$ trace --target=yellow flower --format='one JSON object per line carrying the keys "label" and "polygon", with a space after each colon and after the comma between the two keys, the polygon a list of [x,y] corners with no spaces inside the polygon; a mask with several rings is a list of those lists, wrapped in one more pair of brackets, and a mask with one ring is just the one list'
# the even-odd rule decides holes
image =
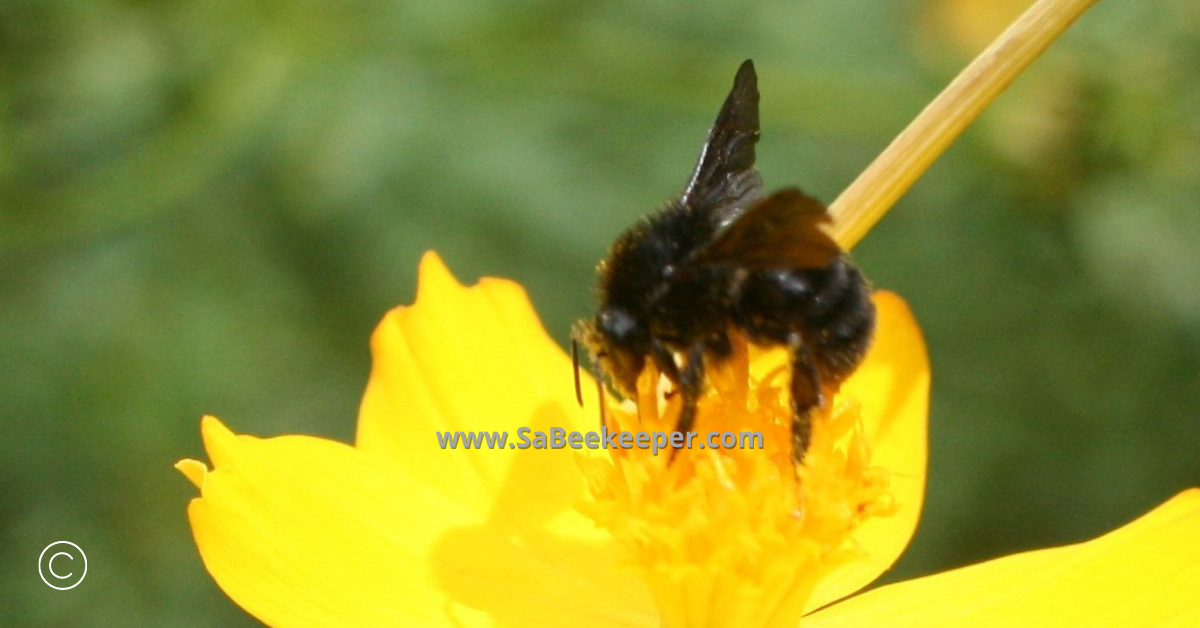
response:
{"label": "yellow flower", "polygon": [[[1129,526],[1089,543],[1024,554],[875,590],[837,603],[879,576],[903,550],[917,523],[924,482],[928,367],[920,334],[905,304],[892,294],[878,294],[879,324],[876,342],[860,370],[841,387],[831,415],[817,418],[811,451],[798,478],[779,469],[780,450],[680,450],[675,460],[643,450],[441,449],[437,431],[598,430],[598,407],[575,405],[571,361],[545,333],[519,285],[489,278],[468,289],[458,284],[435,255],[423,259],[417,304],[390,312],[373,335],[373,369],[361,410],[355,447],[305,435],[262,439],[234,434],[213,417],[203,419],[202,432],[212,467],[191,459],[176,466],[201,489],[187,510],[202,559],[221,588],[246,610],[273,628],[364,626],[796,626],[850,626],[1198,625],[1200,609],[1192,593],[1200,588],[1200,490],[1186,492]],[[709,424],[705,429],[738,430],[757,420],[768,431],[780,418],[772,380],[780,357],[767,351],[713,376],[713,390],[701,403],[701,416],[716,421],[718,407],[741,424]],[[672,403],[647,390],[643,404],[670,413]],[[736,400],[736,373],[758,384]],[[631,413],[613,407],[609,422],[633,422]]]}
{"label": "yellow flower", "polygon": [[[766,628],[803,626],[1200,626],[1200,490],[1189,490],[1124,528],[1089,543],[1018,555],[849,597],[888,568],[904,548],[917,524],[924,488],[929,370],[923,341],[908,309],[895,294],[875,294],[878,322],[874,343],[863,363],[813,419],[812,443],[801,466],[794,465],[787,431],[786,362],[779,351],[759,351],[738,342],[733,359],[711,370],[696,420],[697,432],[762,433],[762,448],[602,449],[442,449],[437,435],[458,430],[495,433],[672,430],[680,408],[680,396],[663,393],[653,370],[642,375],[636,404],[601,408],[575,405],[571,362],[546,335],[520,287],[489,278],[469,289],[458,284],[435,255],[423,260],[417,303],[388,314],[372,338],[374,360],[354,446],[302,435],[261,439],[235,434],[213,417],[204,418],[201,431],[212,466],[186,459],[176,465],[202,492],[187,509],[202,560],[220,587],[243,608],[274,628],[365,626],[559,626],[703,628]],[[1094,0],[1041,0],[951,85],[830,208],[835,238],[849,250],[967,123]]]}

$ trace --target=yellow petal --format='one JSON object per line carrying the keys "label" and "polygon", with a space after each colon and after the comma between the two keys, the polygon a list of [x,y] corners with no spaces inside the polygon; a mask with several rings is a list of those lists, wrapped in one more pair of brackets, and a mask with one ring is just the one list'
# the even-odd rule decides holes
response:
{"label": "yellow petal", "polygon": [[207,472],[207,466],[202,462],[190,459],[184,459],[176,463],[175,468],[179,471],[196,487],[202,489],[203,487],[203,482]]}
{"label": "yellow petal", "polygon": [[874,297],[878,315],[877,328],[872,346],[862,365],[842,386],[840,396],[862,400],[862,420],[874,446],[871,464],[888,469],[892,475],[892,489],[898,508],[894,516],[869,519],[855,534],[855,541],[864,552],[864,560],[849,563],[821,581],[809,601],[807,609],[818,608],[861,589],[889,568],[905,549],[915,530],[922,507],[926,473],[928,403],[930,372],[925,343],[911,311],[903,300],[893,293],[880,291]]}
{"label": "yellow petal", "polygon": [[[403,469],[412,481],[436,490],[495,526],[501,526],[548,553],[559,552],[557,537],[564,535],[604,545],[615,555],[621,555],[608,536],[573,509],[585,489],[572,449],[512,449],[521,427],[543,432],[599,429],[599,412],[589,395],[587,408],[580,408],[575,398],[572,360],[548,337],[521,286],[509,281],[487,278],[470,288],[461,286],[437,256],[431,252],[422,259],[416,304],[395,309],[385,317],[372,337],[373,368],[360,413],[356,448]],[[507,448],[497,449],[441,449],[435,432],[452,430],[508,432]],[[613,576],[602,569],[606,561],[585,560],[573,568],[601,581]],[[546,534],[547,526],[556,528],[553,536]]]}
{"label": "yellow petal", "polygon": [[1179,627],[1200,626],[1200,490],[1192,488],[1129,525],[1088,543],[1015,555],[934,576],[883,587],[817,612],[804,620],[805,628],[872,627],[974,627],[1011,626],[1032,627],[1085,626],[1090,628]]}
{"label": "yellow petal", "polygon": [[[589,407],[580,409],[575,399],[571,359],[545,333],[522,288],[513,282],[488,278],[469,288],[460,285],[433,252],[422,258],[416,304],[391,311],[377,328],[372,339],[373,366],[358,422],[357,448],[405,467],[417,480],[469,505],[477,513],[487,513],[498,498],[520,500],[511,506],[538,521],[562,510],[583,493],[572,450],[512,450],[518,428],[580,430],[597,430],[600,417],[590,394]],[[454,430],[510,432],[505,449],[440,449],[435,432]],[[513,482],[509,476],[517,459],[524,460],[528,482]]]}
{"label": "yellow petal", "polygon": [[[532,546],[452,500],[375,457],[340,443],[300,435],[265,439],[235,435],[213,418],[205,418],[201,429],[214,468],[210,471],[187,464],[185,474],[202,485],[202,496],[192,501],[188,510],[195,538],[206,567],[230,598],[268,625],[277,628],[348,626],[653,626],[648,602],[616,564],[610,548],[559,533],[553,521],[547,523],[545,536],[556,540]],[[588,578],[590,568],[607,574],[598,580]]]}

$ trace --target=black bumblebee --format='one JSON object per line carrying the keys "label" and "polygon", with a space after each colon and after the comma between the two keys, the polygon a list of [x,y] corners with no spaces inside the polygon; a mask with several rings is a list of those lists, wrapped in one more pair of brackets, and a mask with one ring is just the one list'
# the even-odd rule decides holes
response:
{"label": "black bumblebee", "polygon": [[705,360],[721,360],[731,355],[730,329],[737,329],[756,345],[785,345],[790,352],[793,456],[801,461],[811,438],[810,410],[825,404],[823,386],[839,383],[859,366],[874,331],[875,313],[865,278],[821,226],[830,219],[823,204],[790,187],[765,197],[761,178],[755,167],[755,145],[760,137],[757,78],[752,61],[743,62],[682,196],[623,232],[599,266],[600,309],[595,316],[576,325],[574,337],[591,351],[601,382],[606,374],[617,392],[634,398],[637,378],[649,358],[682,394],[683,406],[676,429],[685,432],[692,428],[705,379]]}

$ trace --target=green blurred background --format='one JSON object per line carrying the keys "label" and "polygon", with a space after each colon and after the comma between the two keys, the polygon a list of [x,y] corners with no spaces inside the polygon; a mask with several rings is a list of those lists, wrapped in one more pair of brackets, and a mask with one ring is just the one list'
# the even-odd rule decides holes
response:
{"label": "green blurred background", "polygon": [[[831,201],[924,104],[1026,3],[993,0],[743,2],[361,1],[324,2],[6,0],[0,6],[0,619],[3,626],[255,626],[207,577],[192,541],[184,510],[195,489],[170,467],[177,458],[200,455],[198,417],[216,413],[238,431],[266,435],[299,431],[350,440],[369,364],[367,337],[387,309],[412,300],[418,256],[436,248],[462,280],[501,275],[523,282],[556,339],[591,308],[592,268],[618,231],[680,190],[741,59],[754,57],[760,73],[764,135],[758,158],[769,188],[794,184]],[[1110,1],[1095,8],[984,116],[854,251],[874,283],[906,295],[924,327],[934,366],[928,499],[921,530],[890,578],[910,577],[1022,550],[1085,540],[1124,523],[1200,480],[1200,8],[1194,0],[1133,3]],[[80,544],[90,557],[87,580],[69,593],[51,590],[36,577],[37,554],[61,538]]]}

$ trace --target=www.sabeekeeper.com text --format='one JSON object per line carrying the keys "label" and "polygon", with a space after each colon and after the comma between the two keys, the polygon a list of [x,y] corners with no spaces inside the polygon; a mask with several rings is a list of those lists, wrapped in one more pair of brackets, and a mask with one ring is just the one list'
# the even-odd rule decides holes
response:
{"label": "www.sabeekeeper.com text", "polygon": [[508,431],[436,431],[438,445],[443,449],[584,449],[650,449],[655,455],[660,450],[670,448],[763,449],[763,434],[757,431],[700,433],[696,432],[649,432],[609,431],[607,427],[602,427],[600,431],[571,431],[558,427],[551,428],[549,432],[523,427],[516,431],[516,439],[510,442]]}

